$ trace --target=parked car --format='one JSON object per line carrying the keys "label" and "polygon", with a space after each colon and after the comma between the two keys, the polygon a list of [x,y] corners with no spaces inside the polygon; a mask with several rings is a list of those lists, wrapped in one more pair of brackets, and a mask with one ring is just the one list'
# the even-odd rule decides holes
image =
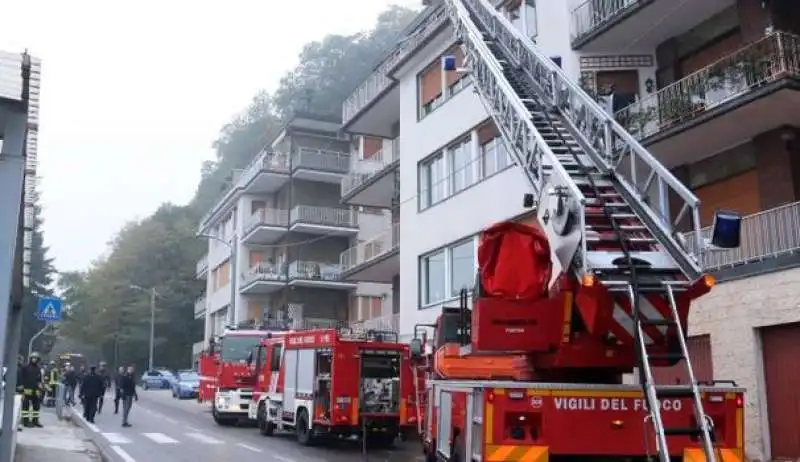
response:
{"label": "parked car", "polygon": [[162,376],[166,382],[164,385],[164,388],[169,389],[171,388],[173,384],[177,381],[177,374],[167,369],[158,368],[157,371],[161,372]]}
{"label": "parked car", "polygon": [[169,389],[171,385],[171,380],[174,380],[174,375],[168,371],[160,370],[152,370],[144,373],[141,378],[142,387],[146,390],[153,389]]}
{"label": "parked car", "polygon": [[199,391],[199,375],[193,371],[186,372],[178,372],[176,381],[172,385],[172,396],[178,399],[197,398]]}

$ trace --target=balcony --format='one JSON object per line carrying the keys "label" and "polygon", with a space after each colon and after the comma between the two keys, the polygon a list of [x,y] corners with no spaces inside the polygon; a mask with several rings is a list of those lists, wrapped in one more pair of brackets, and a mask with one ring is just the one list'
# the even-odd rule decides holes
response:
{"label": "balcony", "polygon": [[287,280],[285,267],[281,267],[282,265],[261,262],[248,269],[242,277],[240,293],[248,295],[257,295],[269,294],[277,291],[286,286]]}
{"label": "balcony", "polygon": [[341,254],[340,259],[341,264],[344,269],[344,276],[346,280],[382,283],[391,283],[400,270],[399,250],[400,224],[396,223],[384,233],[352,247]]}
{"label": "balcony", "polygon": [[358,213],[349,209],[343,208],[300,205],[294,207],[291,211],[289,218],[290,223],[289,227],[289,231],[313,234],[349,236],[358,233]]}
{"label": "balcony", "polygon": [[390,314],[392,315],[387,315],[369,319],[350,322],[350,327],[354,330],[359,331],[361,330],[366,331],[370,330],[379,331],[385,331],[399,333],[400,325],[400,314]]}
{"label": "balcony", "polygon": [[400,40],[397,45],[375,70],[344,102],[342,114],[342,127],[345,131],[388,138],[392,136],[392,126],[398,119],[400,104],[400,93],[392,74],[396,68],[405,62],[418,49],[445,27],[447,23],[447,15],[444,6],[426,8],[419,16],[416,24],[410,34]]}
{"label": "balcony", "polygon": [[573,49],[589,52],[608,52],[617,54],[622,50],[630,50],[633,43],[638,50],[652,50],[669,38],[680,36],[716,14],[735,4],[735,0],[692,0],[688,1],[664,0],[585,0],[571,12],[571,41]]}
{"label": "balcony", "polygon": [[243,244],[258,244],[262,245],[273,244],[283,237],[288,232],[289,218],[289,214],[287,210],[272,209],[260,209],[255,212],[245,221],[244,225],[243,236],[241,240]]}
{"label": "balcony", "polygon": [[296,261],[289,264],[288,273],[289,285],[295,287],[325,288],[350,290],[356,287],[355,283],[344,281],[342,277],[343,269],[341,265],[333,263],[308,261]]}
{"label": "balcony", "polygon": [[205,317],[207,302],[205,296],[202,296],[196,300],[194,310],[194,319],[202,319]]}
{"label": "balcony", "polygon": [[[767,268],[760,268],[748,273],[759,274],[769,270],[800,265],[799,250],[800,252],[800,202],[795,202],[744,217],[741,228],[741,246],[736,249],[714,249],[703,254],[700,259],[702,268],[710,272],[720,272],[734,277],[748,274],[746,264],[763,263]],[[702,230],[704,239],[711,239],[711,226]],[[686,235],[689,246],[694,246],[693,236]]]}
{"label": "balcony", "polygon": [[362,206],[386,208],[391,207],[393,198],[395,194],[395,179],[393,173],[399,165],[400,155],[399,138],[392,141],[390,148],[382,150],[366,159],[360,160],[354,163],[352,169],[346,177],[342,179],[342,201],[349,204]]}
{"label": "balcony", "polygon": [[208,272],[209,267],[208,258],[208,254],[205,254],[200,258],[196,264],[196,277],[199,279],[206,277]]}
{"label": "balcony", "polygon": [[312,181],[331,183],[339,183],[344,175],[348,172],[350,161],[350,154],[342,152],[304,148],[298,148],[296,152],[292,154],[291,170],[294,178]]}
{"label": "balcony", "polygon": [[617,120],[670,167],[700,160],[698,153],[710,155],[745,141],[763,132],[786,125],[800,125],[800,59],[800,37],[785,33],[773,33],[621,110],[616,113]]}

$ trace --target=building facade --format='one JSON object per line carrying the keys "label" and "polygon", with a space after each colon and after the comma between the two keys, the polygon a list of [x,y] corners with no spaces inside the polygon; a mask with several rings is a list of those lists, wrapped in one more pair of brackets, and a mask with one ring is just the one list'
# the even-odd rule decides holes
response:
{"label": "building facade", "polygon": [[206,279],[206,294],[197,301],[195,315],[205,318],[205,339],[221,333],[226,326],[254,327],[261,324],[278,324],[295,327],[340,325],[362,321],[362,312],[369,313],[372,306],[391,306],[391,287],[386,285],[348,281],[344,277],[339,255],[364,233],[374,233],[389,224],[388,215],[381,213],[362,213],[356,208],[340,205],[340,183],[350,167],[350,139],[340,135],[339,120],[297,113],[285,126],[269,148],[260,153],[249,166],[236,175],[233,186],[201,222],[199,234],[208,238],[208,254],[197,264],[197,276]]}
{"label": "building facade", "polygon": [[[800,4],[784,0],[717,0],[681,2],[670,0],[577,0],[559,1],[514,0],[494,2],[504,16],[558,64],[703,201],[702,225],[710,225],[715,209],[734,209],[744,214],[741,249],[705,252],[700,261],[721,283],[694,306],[689,331],[694,366],[701,380],[733,380],[748,389],[746,404],[746,450],[752,461],[800,457],[800,408],[800,389],[790,384],[800,382],[790,359],[800,357],[800,284],[798,277],[800,174],[798,167],[800,110]],[[453,56],[461,66],[464,62],[441,2],[432,2],[403,34],[397,45],[343,104],[343,129],[359,140],[349,174],[343,181],[342,202],[391,210],[392,226],[380,235],[356,244],[341,255],[347,280],[391,282],[402,335],[410,338],[415,324],[432,322],[444,304],[456,303],[459,289],[473,285],[478,233],[493,222],[510,219],[528,220],[520,198],[529,189],[473,88],[468,75],[442,72],[441,56]],[[685,380],[670,369],[659,372],[668,380]]]}

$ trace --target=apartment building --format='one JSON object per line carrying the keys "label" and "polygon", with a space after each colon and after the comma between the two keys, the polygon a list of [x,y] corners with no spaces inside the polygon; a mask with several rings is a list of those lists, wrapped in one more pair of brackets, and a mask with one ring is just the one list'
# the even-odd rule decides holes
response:
{"label": "apartment building", "polygon": [[205,318],[205,339],[222,332],[226,325],[248,327],[277,322],[292,327],[325,326],[361,321],[360,313],[373,305],[391,304],[391,287],[385,285],[353,282],[343,279],[339,256],[364,232],[373,233],[388,225],[388,217],[381,213],[360,213],[358,209],[340,205],[340,185],[350,166],[350,139],[340,135],[340,120],[297,112],[285,125],[277,138],[237,175],[233,186],[202,220],[198,234],[208,238],[208,254],[197,263],[197,275],[207,280],[206,294],[196,303],[195,316]]}
{"label": "apartment building", "polygon": [[[700,380],[731,379],[749,390],[745,411],[747,454],[753,460],[800,457],[799,417],[800,377],[790,359],[800,357],[800,272],[796,251],[800,246],[800,171],[797,167],[800,84],[800,4],[784,0],[711,0],[680,2],[672,0],[505,0],[492,2],[504,16],[558,64],[703,201],[702,223],[709,226],[716,209],[734,209],[744,214],[741,249],[705,252],[700,258],[705,268],[716,275],[720,285],[694,307],[689,332],[693,361]],[[393,227],[377,237],[360,242],[341,255],[348,280],[392,280],[401,333],[409,337],[416,323],[431,322],[444,304],[454,303],[459,290],[473,284],[477,235],[485,226],[502,219],[530,220],[519,199],[528,188],[472,87],[469,76],[441,72],[442,55],[464,62],[442,2],[431,2],[374,71],[343,105],[343,127],[360,140],[342,190],[344,202],[392,210]],[[667,380],[686,380],[672,370],[659,371]]]}

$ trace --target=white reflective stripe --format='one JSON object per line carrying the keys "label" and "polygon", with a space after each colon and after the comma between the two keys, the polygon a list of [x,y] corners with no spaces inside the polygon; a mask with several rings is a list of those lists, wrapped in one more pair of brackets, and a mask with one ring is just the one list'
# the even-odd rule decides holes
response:
{"label": "white reflective stripe", "polygon": [[178,441],[162,433],[143,433],[144,436],[159,444],[174,444],[178,443]]}
{"label": "white reflective stripe", "polygon": [[[664,316],[659,312],[648,298],[643,295],[639,297],[639,305],[640,313],[644,315],[648,320],[665,320]],[[663,325],[661,326],[654,326],[663,334],[661,335],[666,335],[668,327]]]}
{"label": "white reflective stripe", "polygon": [[[628,332],[631,337],[635,339],[635,324],[633,318],[624,310],[616,303],[613,313],[613,319]],[[644,338],[646,344],[652,344],[655,342],[647,334],[647,333],[643,331]]]}

